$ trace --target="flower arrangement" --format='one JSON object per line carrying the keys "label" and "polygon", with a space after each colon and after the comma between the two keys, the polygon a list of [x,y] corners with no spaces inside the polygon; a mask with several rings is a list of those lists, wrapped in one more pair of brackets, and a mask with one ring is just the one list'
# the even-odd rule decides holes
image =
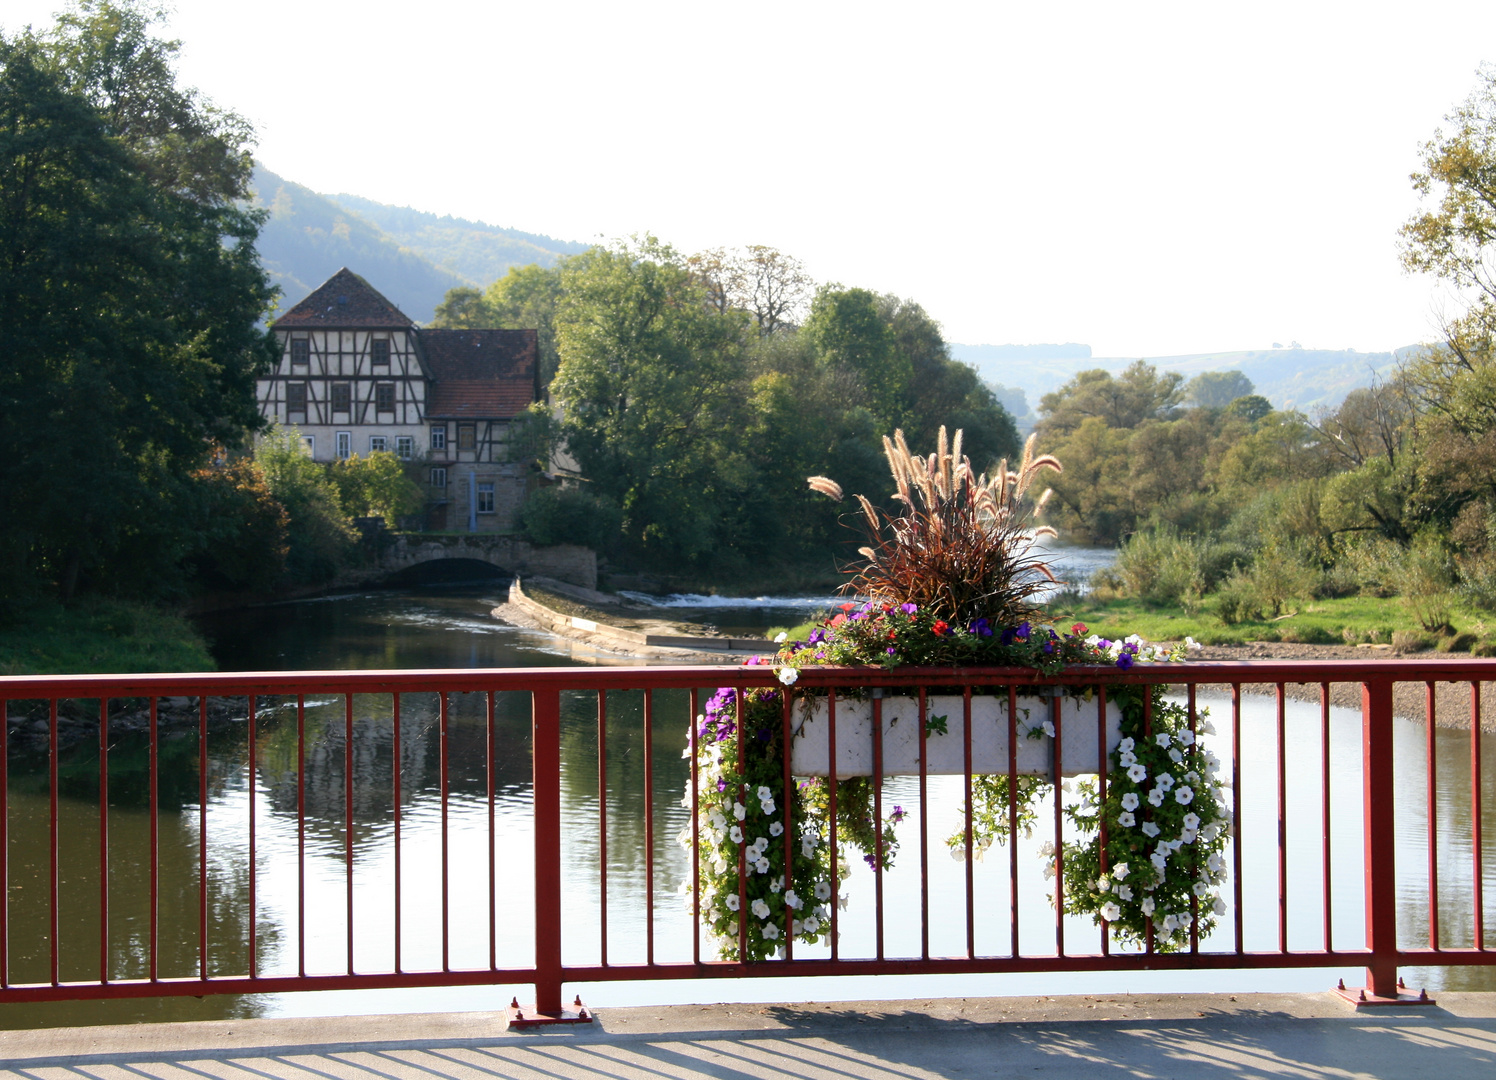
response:
{"label": "flower arrangement", "polygon": [[[1045,470],[1061,470],[1055,458],[1035,455],[1032,437],[1016,470],[1002,463],[991,477],[976,474],[961,453],[961,432],[949,444],[942,428],[936,452],[925,458],[910,453],[901,431],[883,442],[902,510],[890,515],[857,495],[872,540],[846,589],[867,599],[843,606],[803,641],[784,641],[772,661],[781,688],[721,689],[696,720],[700,881],[681,885],[688,898],[698,889],[706,925],[722,953],[760,961],[781,951],[786,935],[810,944],[827,938],[832,903],[845,904],[846,846],[856,847],[875,870],[887,869],[897,854],[898,807],[882,822],[875,817],[872,778],[851,777],[837,782],[836,865],[831,861],[829,786],[815,777],[785,786],[785,723],[801,668],[808,666],[1023,666],[1053,675],[1077,665],[1110,665],[1126,670],[1136,663],[1180,660],[1199,645],[1153,646],[1135,637],[1109,642],[1077,623],[1064,630],[1043,624],[1039,598],[1056,577],[1032,549],[1033,538],[1054,532],[1033,522],[1049,493],[1028,504],[1027,491]],[[1122,741],[1110,756],[1104,800],[1098,778],[1079,782],[1079,799],[1063,809],[1079,838],[1044,852],[1051,878],[1058,862],[1065,868],[1064,909],[1108,924],[1119,940],[1169,951],[1187,946],[1192,928],[1207,934],[1224,907],[1219,894],[1229,822],[1215,758],[1196,737],[1212,730],[1202,711],[1193,718],[1156,687],[1114,687],[1110,697],[1122,707]],[[1009,776],[974,776],[970,814],[976,857],[995,841],[1008,841]],[[1044,777],[1022,776],[1018,778],[1019,828],[1026,830],[1036,818],[1035,804],[1053,785]],[[811,488],[839,500],[842,489],[826,477],[812,477]],[[957,858],[966,856],[964,823],[946,843]],[[1046,720],[1028,730],[1029,738],[1054,738],[1053,724]],[[939,738],[945,729],[932,718],[926,735]]]}

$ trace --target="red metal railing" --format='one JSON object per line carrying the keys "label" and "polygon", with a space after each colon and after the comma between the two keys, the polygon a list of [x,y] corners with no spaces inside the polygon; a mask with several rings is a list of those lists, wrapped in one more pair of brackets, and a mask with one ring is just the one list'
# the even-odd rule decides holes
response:
{"label": "red metal railing", "polygon": [[[1244,885],[1245,834],[1232,841],[1232,903],[1225,933],[1177,953],[1117,950],[1104,931],[1079,950],[1078,924],[1055,912],[1051,949],[1022,948],[1019,844],[1010,843],[1003,904],[978,897],[971,817],[964,822],[965,865],[957,888],[933,890],[924,723],[917,783],[919,945],[916,955],[889,955],[883,858],[873,871],[871,947],[855,950],[839,936],[835,903],[829,949],[758,963],[723,962],[704,955],[699,903],[691,905],[689,957],[659,958],[657,885],[661,878],[659,776],[697,713],[703,688],[777,686],[765,667],[614,668],[2,678],[0,692],[0,1002],[443,985],[534,984],[542,1012],[560,1012],[563,982],[806,975],[1336,967],[1366,967],[1369,992],[1394,997],[1399,965],[1490,965],[1484,927],[1481,717],[1483,688],[1496,681],[1496,661],[1393,660],[1371,664],[1340,662],[1202,663],[1072,671],[1059,680],[1016,669],[856,671],[808,668],[794,690],[872,687],[917,692],[923,719],[927,692],[1006,688],[1008,695],[1052,684],[1096,686],[1099,718],[1109,685],[1162,683],[1182,688],[1193,723],[1202,686],[1230,690],[1229,785],[1238,821],[1269,802],[1277,827],[1251,843],[1276,845],[1274,903],[1257,912]],[[1331,685],[1360,686],[1360,883],[1337,874],[1332,857]],[[1422,769],[1427,790],[1427,944],[1398,944],[1397,769]],[[1470,688],[1469,836],[1441,835],[1435,685],[1453,683]],[[1286,688],[1293,683],[1318,687],[1316,813],[1292,811]],[[1291,948],[1291,838],[1306,828],[1320,832],[1317,857],[1319,942]],[[1251,749],[1271,745],[1271,791],[1243,785],[1244,687],[1266,685],[1276,700],[1271,731],[1249,733]],[[1394,741],[1394,687],[1396,683],[1424,684],[1425,761],[1400,761]],[[1473,909],[1441,924],[1441,844],[1468,848]],[[500,848],[523,827],[533,830],[533,927],[514,938],[512,884],[526,875]],[[309,902],[309,845],[325,833],[340,839],[341,903]],[[471,900],[454,881],[478,856],[453,855],[455,814],[479,832],[487,900],[454,921],[454,906]],[[423,859],[436,842],[439,912],[412,905],[412,858]],[[583,862],[596,881],[595,926],[562,917],[577,901],[565,877]],[[569,749],[596,761],[596,807],[588,810],[593,780],[566,789],[584,814],[564,814]],[[118,781],[127,712],[146,755],[145,776]],[[608,930],[630,915],[642,921],[643,956],[620,960]],[[699,881],[698,792],[687,762],[690,842],[680,874]],[[1364,889],[1365,919],[1352,944],[1334,898],[1355,885]],[[64,867],[64,848],[87,828],[97,831],[97,869]],[[439,962],[409,963],[410,931],[439,925]],[[320,948],[329,933],[341,937],[342,970],[309,971],[308,946]],[[97,920],[97,968],[88,972],[68,931]],[[880,724],[873,722],[874,816],[884,821]],[[620,831],[638,824],[644,837],[636,863],[620,861]],[[294,905],[264,882],[296,859]],[[127,857],[119,829],[146,816],[145,845]],[[1276,923],[1271,946],[1248,948],[1248,918]],[[994,923],[1007,925],[1005,951],[979,950],[977,937]],[[960,925],[954,953],[932,952],[931,930]],[[970,807],[972,734],[967,724],[960,789]],[[484,917],[486,949],[454,948],[454,935],[473,932]],[[360,919],[394,915],[375,943],[359,936]],[[503,777],[506,760],[528,753],[527,785]],[[435,773],[418,784],[416,742],[436,755]],[[134,876],[149,883],[127,915],[117,910]],[[519,694],[528,714],[527,732],[503,719]],[[572,961],[565,950],[580,936],[597,957]],[[1018,834],[1017,784],[1010,781],[1009,836]],[[567,838],[595,820],[595,848]],[[274,970],[261,970],[269,936],[281,950]],[[1064,827],[1059,796],[1050,827],[1058,848]],[[229,905],[217,891],[229,879],[243,892]],[[392,873],[386,893],[358,875]],[[1017,778],[1017,739],[1009,738],[1009,781]],[[45,832],[26,816],[42,804],[45,790]],[[267,923],[266,905],[279,905],[285,925]],[[386,782],[379,762],[387,738],[392,762]],[[532,805],[515,825],[519,787]],[[836,761],[837,724],[832,706],[830,761]],[[454,719],[454,701],[483,705]],[[165,764],[164,747],[192,745]],[[1066,868],[1059,864],[1054,887],[1063,896]],[[214,847],[227,831],[232,859]],[[237,803],[222,794],[236,783],[244,792]],[[321,719],[320,733],[308,733],[311,710]],[[195,768],[195,786],[177,774]]]}

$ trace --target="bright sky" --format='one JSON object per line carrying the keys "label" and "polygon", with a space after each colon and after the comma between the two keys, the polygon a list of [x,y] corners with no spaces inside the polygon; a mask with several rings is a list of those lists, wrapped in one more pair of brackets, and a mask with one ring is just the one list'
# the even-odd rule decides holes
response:
{"label": "bright sky", "polygon": [[[436,0],[328,4],[319,0],[179,0],[167,31],[183,40],[183,79],[257,124],[260,156],[275,172],[311,187],[583,241],[649,231],[685,250],[765,242],[801,258],[815,278],[911,296],[944,324],[948,339],[970,343],[1089,342],[1097,355],[1151,355],[1284,344],[1380,351],[1433,337],[1437,308],[1433,283],[1402,274],[1395,231],[1417,206],[1408,181],[1422,143],[1474,86],[1476,65],[1496,58],[1496,3],[1435,0],[1411,3],[1025,3],[732,2]],[[61,0],[5,0],[0,26],[47,23]]]}

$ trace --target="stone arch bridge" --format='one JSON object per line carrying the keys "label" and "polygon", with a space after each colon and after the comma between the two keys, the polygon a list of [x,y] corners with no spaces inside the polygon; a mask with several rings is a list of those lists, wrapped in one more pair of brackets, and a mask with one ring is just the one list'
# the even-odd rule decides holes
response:
{"label": "stone arch bridge", "polygon": [[378,551],[377,557],[345,575],[351,584],[368,581],[371,576],[385,577],[422,565],[444,560],[470,560],[489,564],[509,574],[527,577],[544,576],[591,589],[597,585],[597,559],[593,549],[577,545],[536,546],[510,536],[487,534],[398,534],[385,534],[374,541]]}

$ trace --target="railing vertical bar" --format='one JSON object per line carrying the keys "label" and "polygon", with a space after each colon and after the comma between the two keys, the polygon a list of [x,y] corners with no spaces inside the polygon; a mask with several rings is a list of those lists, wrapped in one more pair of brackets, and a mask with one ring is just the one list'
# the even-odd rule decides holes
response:
{"label": "railing vertical bar", "polygon": [[[149,781],[150,892],[149,903],[149,978],[153,983],[159,980],[159,900],[160,896],[159,821],[159,698],[154,695],[150,697],[149,716],[149,732],[150,748]],[[250,893],[251,975],[255,975],[253,950],[254,918],[254,843],[253,820],[254,800],[254,724],[253,720],[255,696],[250,694],[250,779],[249,804],[251,816],[250,847]]]}
{"label": "railing vertical bar", "polygon": [[1428,939],[1430,949],[1440,949],[1438,874],[1437,756],[1436,741],[1436,684],[1430,680],[1425,682],[1426,786],[1426,808],[1427,820],[1426,831],[1428,886]]}
{"label": "railing vertical bar", "polygon": [[[793,815],[795,795],[791,765],[793,691],[788,686],[782,689],[782,778],[783,804],[781,808],[785,856],[783,885],[785,901],[784,925],[785,958],[788,962],[794,959],[794,926],[797,909],[789,907],[788,898],[794,887],[795,881],[793,874],[794,857],[793,838],[795,833]],[[798,910],[808,915],[806,899],[801,898],[801,906]],[[808,899],[813,903],[814,898],[812,894]]]}
{"label": "railing vertical bar", "polygon": [[[209,974],[208,945],[208,878],[207,863],[208,841],[207,813],[208,799],[207,694],[199,696],[198,738],[199,800],[198,806],[199,844],[198,854],[199,952],[199,977],[206,981]],[[298,771],[298,785],[301,778]]]}
{"label": "railing vertical bar", "polygon": [[1231,690],[1232,710],[1232,819],[1235,824],[1232,840],[1233,857],[1233,912],[1235,953],[1244,954],[1243,877],[1242,839],[1241,762],[1242,758],[1241,741],[1242,714],[1241,701],[1241,684],[1233,681]]}
{"label": "railing vertical bar", "polygon": [[883,788],[882,735],[882,698],[880,693],[875,693],[872,701],[873,783],[873,822],[875,843],[874,890],[874,906],[876,959],[884,960],[884,853],[882,804]]}
{"label": "railing vertical bar", "polygon": [[345,894],[346,968],[349,975],[354,974],[355,960],[354,867],[354,758],[353,749],[354,735],[353,694],[344,694],[344,818]]}
{"label": "railing vertical bar", "polygon": [[[739,947],[738,958],[740,962],[747,962],[747,935],[749,907],[746,894],[747,873],[746,854],[747,844],[745,833],[743,841],[738,844],[739,918]],[[743,776],[745,772],[746,748],[745,715],[744,696],[747,689],[740,685],[734,688],[735,718],[734,728],[736,735],[738,775]],[[747,794],[744,784],[739,784],[736,798],[737,802],[746,805]]]}
{"label": "railing vertical bar", "polygon": [[495,693],[491,689],[486,695],[485,730],[485,769],[487,805],[488,903],[488,934],[490,971],[497,969],[497,907],[496,808],[496,766]]}
{"label": "railing vertical bar", "polygon": [[59,734],[58,699],[54,697],[49,701],[49,882],[50,904],[49,925],[50,947],[50,981],[54,986],[60,984],[59,909],[59,888],[60,882],[58,797],[59,775]]}
{"label": "railing vertical bar", "polygon": [[449,694],[445,690],[439,694],[439,751],[441,886],[441,945],[442,971],[450,971],[450,875],[449,824],[449,776],[450,754],[449,727]]}
{"label": "railing vertical bar", "polygon": [[397,973],[403,972],[403,937],[402,933],[403,913],[403,872],[401,843],[402,837],[402,787],[403,759],[402,736],[402,695],[397,691],[393,697],[392,738],[393,869],[394,968]]}
{"label": "railing vertical bar", "polygon": [[608,853],[607,812],[608,807],[607,784],[607,726],[606,690],[598,690],[597,695],[598,808],[600,947],[601,965],[605,968],[609,965],[608,952]]}
{"label": "railing vertical bar", "polygon": [[1330,705],[1331,689],[1329,683],[1321,683],[1321,744],[1322,876],[1324,943],[1324,952],[1332,951],[1333,931],[1332,885],[1334,875],[1331,860],[1331,777],[1330,754]]}
{"label": "railing vertical bar", "polygon": [[1020,954],[1018,862],[1017,757],[1017,701],[1016,688],[1012,683],[1007,686],[1008,698],[1007,718],[1008,722],[1008,835],[1010,890],[1010,953],[1016,959]]}
{"label": "railing vertical bar", "polygon": [[9,988],[9,961],[8,938],[9,927],[8,906],[9,890],[8,873],[9,809],[8,792],[9,722],[8,713],[9,699],[0,699],[0,988]]}
{"label": "railing vertical bar", "polygon": [[645,878],[645,923],[646,965],[652,967],[654,963],[654,807],[653,784],[653,690],[647,687],[644,691],[643,710],[644,832]]}
{"label": "railing vertical bar", "polygon": [[99,701],[99,873],[100,931],[99,950],[100,984],[109,983],[109,883],[108,756],[108,698],[102,696]]}
{"label": "railing vertical bar", "polygon": [[840,900],[837,800],[838,796],[837,717],[837,690],[833,687],[828,690],[828,802],[831,892],[830,903],[830,947],[832,960],[839,959],[839,932],[838,928]]}
{"label": "railing vertical bar", "polygon": [[1286,954],[1288,950],[1287,853],[1286,728],[1286,704],[1285,683],[1276,684],[1276,733],[1277,827],[1277,859],[1278,893],[1277,904],[1279,952]]}
{"label": "railing vertical bar", "polygon": [[[306,974],[306,912],[305,893],[306,881],[305,846],[305,694],[297,694],[297,701],[297,878],[297,954],[298,972],[303,978]],[[395,930],[398,936],[398,919]]]}
{"label": "railing vertical bar", "polygon": [[[1100,686],[1097,695],[1097,740],[1100,864],[1101,875],[1106,876],[1109,871],[1107,814],[1105,809],[1107,798],[1107,778],[1109,767],[1106,687]],[[1103,919],[1099,925],[1101,955],[1110,955],[1110,943],[1109,924]],[[1189,687],[1190,697],[1191,721],[1193,726],[1194,684]]]}
{"label": "railing vertical bar", "polygon": [[1388,796],[1394,789],[1393,685],[1391,678],[1366,679],[1362,684],[1362,725],[1363,846],[1365,864],[1366,946],[1371,955],[1366,969],[1367,992],[1376,996],[1396,998],[1397,949],[1395,801]]}
{"label": "railing vertical bar", "polygon": [[1054,780],[1053,786],[1054,802],[1055,917],[1056,956],[1065,956],[1064,929],[1063,780],[1062,743],[1062,698],[1057,686],[1049,702],[1054,733],[1052,740]]}
{"label": "railing vertical bar", "polygon": [[1474,948],[1485,951],[1483,882],[1482,823],[1482,745],[1481,702],[1478,682],[1472,682],[1472,699],[1470,737],[1473,884],[1473,928]]}
{"label": "railing vertical bar", "polygon": [[918,698],[919,787],[920,851],[921,874],[920,883],[921,926],[921,958],[929,960],[929,876],[927,770],[927,689],[921,685]]}
{"label": "railing vertical bar", "polygon": [[532,691],[532,788],[534,800],[535,962],[536,1009],[541,1015],[560,1016],[562,1009],[562,961],[561,778],[560,690],[538,689]]}
{"label": "railing vertical bar", "polygon": [[963,689],[963,752],[964,834],[965,856],[964,861],[966,936],[966,954],[969,959],[975,957],[974,866],[973,838],[974,822],[972,796],[972,777],[973,771],[971,729],[972,723],[971,688],[968,684]]}
{"label": "railing vertical bar", "polygon": [[[1151,690],[1143,695],[1142,726],[1142,741],[1149,741],[1152,736],[1152,706],[1153,698]],[[1145,925],[1144,944],[1146,953],[1151,955],[1155,950],[1154,936],[1155,932],[1153,920],[1149,920]],[[1151,806],[1147,812],[1149,821],[1152,816]]]}
{"label": "railing vertical bar", "polygon": [[[1190,917],[1189,940],[1191,954],[1199,955],[1199,897],[1192,893],[1190,899]],[[1198,738],[1197,684],[1190,682],[1187,687],[1187,721],[1192,740]],[[1191,843],[1189,856],[1191,875],[1198,878],[1199,865],[1198,846]],[[1103,850],[1105,850],[1105,818],[1103,814],[1102,824]],[[1105,783],[1105,768],[1102,769],[1102,783]]]}
{"label": "railing vertical bar", "polygon": [[690,719],[688,737],[690,757],[689,789],[691,804],[691,885],[692,907],[692,959],[694,964],[701,964],[700,860],[699,813],[699,729],[703,718],[699,712],[699,688],[694,687],[690,689],[689,708]]}

